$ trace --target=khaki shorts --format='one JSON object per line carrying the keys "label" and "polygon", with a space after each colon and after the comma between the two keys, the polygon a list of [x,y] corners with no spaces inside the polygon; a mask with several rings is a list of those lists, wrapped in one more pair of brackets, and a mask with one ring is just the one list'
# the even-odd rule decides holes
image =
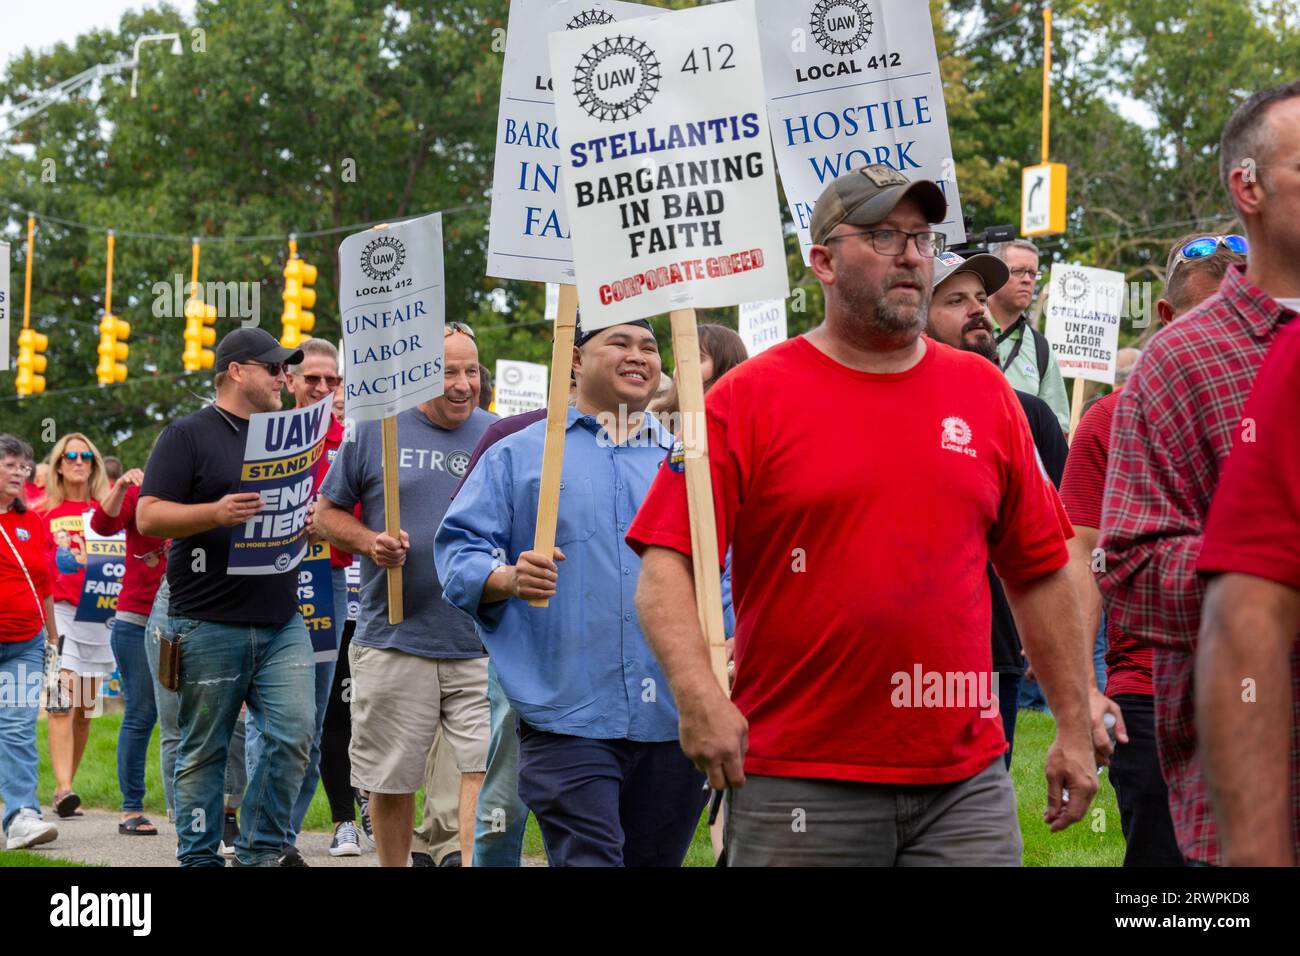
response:
{"label": "khaki shorts", "polygon": [[353,786],[368,791],[393,794],[415,794],[424,783],[426,763],[440,723],[461,773],[485,773],[490,729],[490,711],[487,695],[487,658],[440,660],[424,658],[394,650],[350,644],[352,735],[349,749]]}

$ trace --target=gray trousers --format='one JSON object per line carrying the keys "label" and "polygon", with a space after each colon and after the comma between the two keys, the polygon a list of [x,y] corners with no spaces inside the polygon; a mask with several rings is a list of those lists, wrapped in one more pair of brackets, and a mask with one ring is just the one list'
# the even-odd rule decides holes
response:
{"label": "gray trousers", "polygon": [[1014,788],[1000,756],[985,770],[961,782],[938,785],[899,785],[748,775],[745,787],[729,791],[725,838],[728,866],[1021,866],[1022,845]]}

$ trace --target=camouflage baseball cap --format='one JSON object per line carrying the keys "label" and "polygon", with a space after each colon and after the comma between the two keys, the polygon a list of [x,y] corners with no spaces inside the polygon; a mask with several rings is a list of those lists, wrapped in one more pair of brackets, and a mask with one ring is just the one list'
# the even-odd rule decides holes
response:
{"label": "camouflage baseball cap", "polygon": [[814,207],[810,235],[815,244],[823,244],[834,228],[842,223],[861,226],[874,225],[889,215],[904,197],[910,196],[918,202],[929,223],[943,222],[947,212],[947,203],[942,191],[933,181],[921,180],[913,182],[900,172],[884,164],[873,164],[860,167],[844,174],[832,181],[821,194]]}

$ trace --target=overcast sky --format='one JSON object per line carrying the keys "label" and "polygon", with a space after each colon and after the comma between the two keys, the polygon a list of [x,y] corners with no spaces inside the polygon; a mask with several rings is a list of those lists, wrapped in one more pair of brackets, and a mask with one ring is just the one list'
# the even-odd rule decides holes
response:
{"label": "overcast sky", "polygon": [[[159,0],[0,0],[0,10],[4,24],[0,32],[0,64],[6,65],[26,47],[48,48],[61,41],[71,45],[80,34],[96,28],[116,28],[124,11],[159,7]],[[170,4],[188,17],[194,12],[195,0],[170,0]],[[131,49],[124,45],[122,59],[130,58]]]}

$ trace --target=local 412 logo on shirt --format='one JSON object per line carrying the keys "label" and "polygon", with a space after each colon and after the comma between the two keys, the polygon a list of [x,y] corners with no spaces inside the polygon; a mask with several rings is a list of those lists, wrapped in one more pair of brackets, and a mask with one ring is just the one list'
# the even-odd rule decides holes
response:
{"label": "local 412 logo on shirt", "polygon": [[972,458],[977,458],[977,450],[972,448],[968,447],[972,439],[972,431],[966,421],[959,417],[951,416],[944,419],[942,423],[941,448],[963,454]]}
{"label": "local 412 logo on shirt", "polygon": [[25,542],[30,540],[30,532],[25,528],[16,528],[16,534],[19,541]]}

